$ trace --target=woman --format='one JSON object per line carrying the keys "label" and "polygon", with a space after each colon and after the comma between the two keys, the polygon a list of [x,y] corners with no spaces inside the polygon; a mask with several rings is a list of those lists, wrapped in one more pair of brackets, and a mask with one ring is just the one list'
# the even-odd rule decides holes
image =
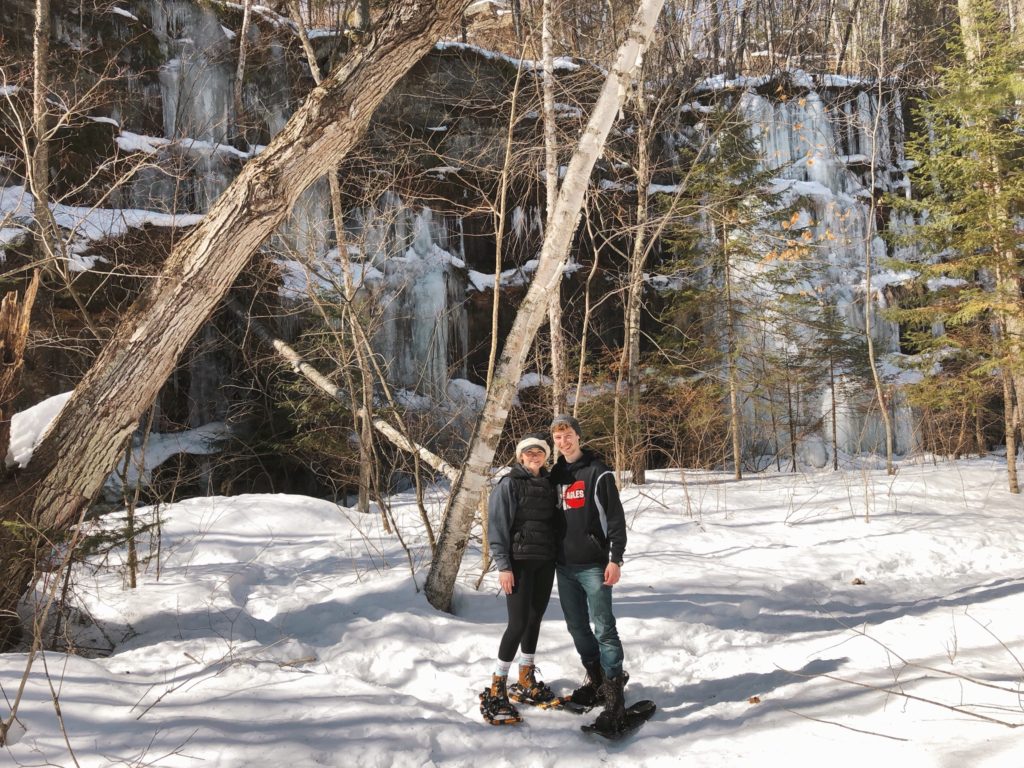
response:
{"label": "woman", "polygon": [[496,725],[517,723],[522,719],[509,700],[507,677],[517,649],[520,649],[518,683],[510,687],[514,701],[534,704],[553,699],[552,690],[535,678],[535,653],[541,623],[552,589],[557,551],[558,531],[556,495],[544,466],[552,450],[544,436],[528,435],[515,446],[517,462],[491,493],[489,500],[488,537],[492,557],[499,571],[499,585],[506,596],[508,622],[499,646],[498,655],[490,687],[481,694],[481,711],[488,722]]}

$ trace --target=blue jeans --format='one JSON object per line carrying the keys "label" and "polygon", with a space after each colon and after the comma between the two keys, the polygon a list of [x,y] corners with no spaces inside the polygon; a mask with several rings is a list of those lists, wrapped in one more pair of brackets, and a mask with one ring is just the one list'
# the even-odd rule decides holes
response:
{"label": "blue jeans", "polygon": [[[605,676],[614,677],[621,675],[624,655],[612,610],[612,587],[604,585],[604,566],[577,566],[557,565],[557,579],[560,602],[568,630],[573,639],[577,652],[585,665],[599,660]],[[594,629],[590,628],[593,621]]]}

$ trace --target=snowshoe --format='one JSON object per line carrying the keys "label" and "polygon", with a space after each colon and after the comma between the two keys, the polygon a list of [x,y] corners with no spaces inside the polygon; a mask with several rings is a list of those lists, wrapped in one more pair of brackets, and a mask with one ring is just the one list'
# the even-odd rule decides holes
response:
{"label": "snowshoe", "polygon": [[518,703],[547,708],[552,708],[549,706],[545,707],[558,699],[552,689],[542,681],[537,680],[535,674],[536,667],[530,665],[520,665],[519,680],[508,687],[508,695],[511,700]]}
{"label": "snowshoe", "polygon": [[574,714],[584,714],[593,708],[589,706],[585,706],[575,703],[570,695],[568,696],[555,697],[549,700],[537,703],[532,705],[540,709],[561,710],[570,712]]}
{"label": "snowshoe", "polygon": [[[603,703],[603,699],[599,694],[595,685],[592,695],[580,694],[581,689],[585,688],[589,683],[585,682],[583,686],[573,691],[573,693],[561,696],[553,696],[542,700],[528,701],[523,701],[540,709],[549,709],[566,711],[575,714],[584,714]],[[516,701],[521,701],[515,698],[518,694],[519,684],[513,684],[509,689],[509,697]],[[629,679],[629,673],[623,671],[624,685]]]}
{"label": "snowshoe", "polygon": [[485,689],[479,694],[480,710],[484,720],[491,725],[513,725],[521,722],[522,718],[515,706],[510,703],[506,690],[506,678],[495,675],[492,679],[491,687]]}
{"label": "snowshoe", "polygon": [[514,725],[523,721],[515,706],[510,703],[508,699],[498,699],[490,695],[489,689],[480,693],[480,712],[487,723],[497,726],[508,725]]}
{"label": "snowshoe", "polygon": [[[549,705],[558,698],[553,690],[542,680],[537,680],[537,668],[533,665],[519,665],[519,680],[509,686],[509,698],[518,703],[523,703],[532,707],[541,707]],[[550,705],[544,709],[551,709]]]}
{"label": "snowshoe", "polygon": [[533,686],[529,688],[525,688],[517,683],[513,683],[508,690],[509,699],[514,702],[539,707],[556,701],[559,699],[550,687],[543,683]]}
{"label": "snowshoe", "polygon": [[586,733],[592,733],[614,741],[620,740],[634,733],[649,719],[655,714],[657,708],[655,702],[648,700],[641,700],[625,708],[625,718],[620,727],[613,729],[600,727],[601,717],[594,724],[580,726],[582,730]]}

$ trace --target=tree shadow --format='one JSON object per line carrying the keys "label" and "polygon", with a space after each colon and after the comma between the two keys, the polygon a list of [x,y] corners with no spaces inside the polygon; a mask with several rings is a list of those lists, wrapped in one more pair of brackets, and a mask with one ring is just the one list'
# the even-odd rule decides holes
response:
{"label": "tree shadow", "polygon": [[668,696],[659,693],[659,705],[665,713],[664,719],[676,719],[686,717],[709,707],[725,702],[747,702],[751,696],[761,696],[774,690],[821,675],[834,673],[850,659],[845,657],[834,659],[815,659],[796,671],[779,669],[766,673],[746,673],[719,680],[706,681],[678,687]]}
{"label": "tree shadow", "polygon": [[1024,579],[1006,578],[960,588],[947,595],[936,595],[914,600],[857,604],[851,601],[831,599],[820,602],[813,598],[813,592],[821,587],[810,581],[795,582],[776,593],[760,595],[730,593],[684,592],[615,595],[617,617],[677,619],[682,622],[703,624],[725,630],[743,630],[777,635],[805,632],[826,632],[867,625],[877,625],[900,618],[926,614],[937,609],[981,604],[1024,592]]}

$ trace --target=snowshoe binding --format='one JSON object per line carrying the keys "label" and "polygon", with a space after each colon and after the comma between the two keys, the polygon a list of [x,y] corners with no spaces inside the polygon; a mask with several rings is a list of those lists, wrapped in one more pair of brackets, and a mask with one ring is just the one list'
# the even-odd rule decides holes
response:
{"label": "snowshoe binding", "polygon": [[508,687],[508,696],[514,702],[542,708],[551,708],[556,707],[559,700],[551,688],[542,681],[538,681],[536,677],[536,667],[532,665],[521,665],[519,669],[519,677],[517,682]]}
{"label": "snowshoe binding", "polygon": [[516,708],[510,701],[507,693],[505,676],[494,675],[490,687],[485,689],[479,694],[480,710],[484,720],[488,723],[495,726],[506,725],[514,725],[521,722],[522,718]]}

